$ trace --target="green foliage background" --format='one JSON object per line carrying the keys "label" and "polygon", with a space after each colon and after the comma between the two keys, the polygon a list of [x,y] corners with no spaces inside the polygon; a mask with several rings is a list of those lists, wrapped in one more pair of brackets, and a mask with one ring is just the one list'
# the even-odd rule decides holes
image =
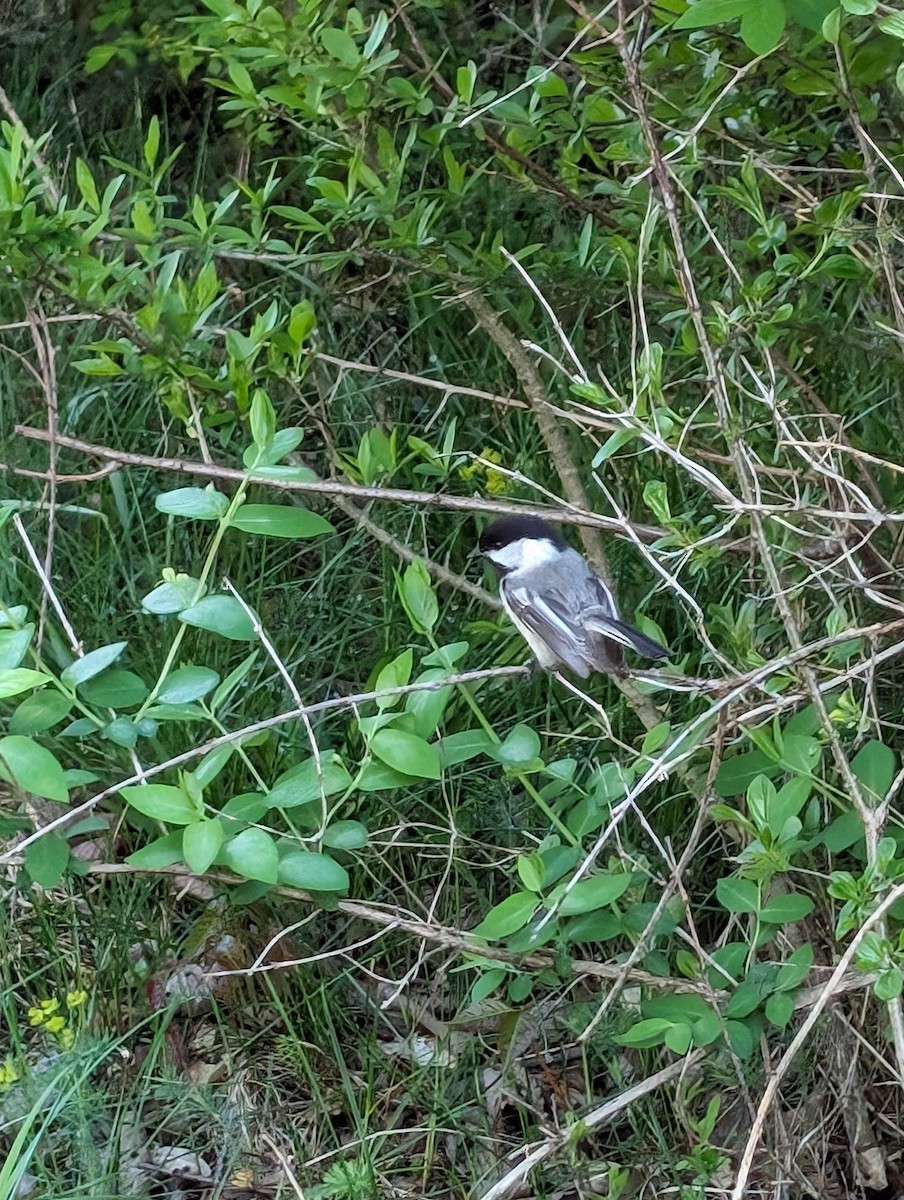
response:
{"label": "green foliage background", "polygon": [[[537,1195],[674,1186],[689,1196],[744,1185],[743,1149],[771,1072],[780,1071],[786,1143],[797,1144],[835,964],[850,966],[859,1035],[904,1069],[900,787],[901,233],[904,19],[872,0],[717,0],[488,6],[416,0],[406,6],[161,0],[140,7],[112,0],[61,15],[6,16],[0,147],[0,515],[0,765],[7,924],[0,929],[6,1045],[0,1097],[13,1134],[0,1188],[31,1174],[63,1195],[99,1181],[126,1189],[123,1129],[151,1111],[170,1142],[209,1151],[198,1114],[229,1127],[225,1080],[188,1081],[171,1044],[186,1028],[185,968],[244,969],[291,923],[282,956],[304,962],[290,981],[267,971],[204,997],[217,1060],[257,1075],[220,1172],[237,1171],[280,1105],[293,1113],[277,1130],[312,1196],[383,1196],[391,1179],[420,1195],[491,1195],[517,1147],[544,1144]],[[468,556],[489,514],[526,505],[560,520],[618,594],[624,615],[673,648],[666,677],[590,681],[586,693],[516,668],[525,656]],[[102,1072],[117,1044],[139,1055],[119,1106]],[[897,1115],[880,1073],[853,1084],[862,1104]],[[37,1063],[47,1048],[64,1100],[47,1110]],[[828,1115],[849,1145],[849,1175],[879,1191],[837,1113]],[[638,1078],[650,1093],[600,1116]],[[411,1050],[428,1011],[433,1058]],[[824,1162],[794,1168],[818,1195]],[[491,1074],[508,1100],[486,1099]],[[405,1053],[386,1055],[387,1026]]]}

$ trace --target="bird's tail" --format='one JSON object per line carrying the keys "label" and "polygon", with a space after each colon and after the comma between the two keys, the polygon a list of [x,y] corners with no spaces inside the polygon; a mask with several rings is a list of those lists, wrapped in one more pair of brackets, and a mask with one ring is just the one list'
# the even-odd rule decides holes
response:
{"label": "bird's tail", "polygon": [[601,608],[584,614],[584,625],[595,632],[635,651],[646,658],[659,659],[668,657],[670,651],[635,628],[610,615]]}

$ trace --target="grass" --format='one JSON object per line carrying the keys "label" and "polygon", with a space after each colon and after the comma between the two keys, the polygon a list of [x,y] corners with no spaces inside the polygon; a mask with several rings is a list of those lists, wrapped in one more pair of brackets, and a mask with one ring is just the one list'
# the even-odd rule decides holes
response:
{"label": "grass", "polygon": [[[808,986],[819,991],[844,948],[825,883],[839,866],[867,879],[878,858],[870,838],[824,840],[836,817],[857,812],[842,765],[875,739],[895,747],[902,692],[883,636],[804,656],[829,714],[813,726],[818,762],[795,772],[768,739],[789,740],[789,716],[814,701],[794,646],[901,612],[858,549],[841,549],[862,492],[892,515],[900,503],[900,366],[880,270],[859,279],[819,274],[820,237],[876,266],[894,239],[867,204],[821,218],[818,204],[875,170],[851,155],[846,122],[784,87],[781,53],[725,92],[725,114],[783,113],[738,146],[710,121],[674,168],[711,223],[682,201],[681,226],[706,322],[693,325],[664,217],[639,173],[649,157],[628,110],[600,139],[582,106],[535,94],[529,123],[508,112],[532,161],[560,176],[577,205],[493,147],[450,108],[445,145],[468,166],[468,191],[458,194],[422,138],[388,218],[380,196],[291,261],[262,249],[212,255],[224,296],[215,316],[184,334],[172,310],[159,317],[176,371],[95,379],[77,370],[94,341],[130,330],[164,268],[150,256],[177,243],[175,226],[147,244],[125,235],[133,210],[95,244],[128,248],[117,284],[63,301],[71,281],[59,263],[1,285],[10,314],[103,309],[109,319],[46,324],[56,357],[42,370],[30,329],[0,329],[0,459],[9,466],[44,471],[48,447],[12,435],[15,423],[46,427],[51,391],[62,433],[130,452],[200,459],[204,449],[178,414],[187,364],[237,379],[225,332],[247,331],[273,301],[283,315],[308,297],[317,311],[316,346],[345,361],[409,372],[403,382],[304,356],[291,370],[271,346],[256,367],[282,426],[304,426],[298,457],[323,476],[363,474],[359,445],[374,428],[396,432],[400,463],[389,483],[464,496],[491,491],[474,459],[490,450],[509,474],[503,499],[537,503],[562,494],[562,467],[531,412],[431,390],[417,378],[438,378],[524,401],[531,378],[551,403],[589,508],[609,513],[604,484],[631,522],[665,525],[671,535],[646,551],[627,536],[604,542],[623,608],[657,620],[686,673],[720,681],[722,692],[630,694],[594,679],[586,703],[547,676],[491,678],[449,696],[445,732],[473,727],[475,703],[501,739],[520,723],[539,731],[544,761],[575,758],[584,773],[616,763],[645,772],[668,738],[727,696],[743,674],[773,663],[762,687],[733,697],[681,772],[665,766],[599,853],[593,879],[633,873],[617,930],[605,905],[584,937],[561,924],[539,963],[491,939],[486,958],[460,939],[521,885],[528,857],[550,843],[544,805],[567,811],[556,781],[477,760],[411,786],[351,794],[338,815],[367,824],[370,844],[346,857],[356,907],[222,885],[222,876],[123,869],[124,860],[164,827],[114,802],[72,841],[83,867],[43,890],[14,862],[0,891],[0,1197],[249,1192],[358,1200],[389,1196],[492,1198],[527,1146],[550,1152],[529,1179],[537,1197],[729,1194],[758,1104],[802,1017],[768,1023],[760,1006],[743,1011],[745,972],[816,947]],[[80,68],[93,32],[0,50],[7,93],[32,134],[53,130],[43,157],[74,195],[72,153],[107,182],[113,157],[141,164],[151,111],[161,117],[163,152],[183,148],[162,188],[179,204],[222,198],[236,175],[253,193],[275,162],[286,178],[279,202],[316,206],[308,177],[344,178],[360,124],[401,146],[417,116],[387,90],[371,112],[301,129],[277,122],[271,145],[218,109],[230,59],[224,50],[184,83],[163,49],[177,27],[163,5],[157,58],[87,77]],[[322,496],[311,501],[336,533],[303,543],[226,533],[216,566],[252,608],[305,702],[367,691],[402,649],[430,652],[398,598],[399,554]],[[19,505],[41,557],[53,533],[49,579],[85,649],[128,639],[128,666],[153,682],[165,663],[175,628],[140,607],[165,565],[196,574],[209,546],[210,525],[165,519],[154,497],[186,481],[170,472],[135,468],[59,487],[50,510],[42,481],[4,473],[2,498]],[[845,1017],[865,1058],[825,1065],[832,1026],[824,1022],[787,1073],[757,1183],[788,1176],[801,1195],[828,1195],[827,1163],[883,1194],[838,1112],[856,1110],[890,1166],[902,1147],[892,1025],[901,1002],[873,994],[861,972]],[[420,48],[394,16],[392,35],[416,64],[424,46],[441,72],[479,60],[481,87],[513,88],[560,38],[559,14],[531,10],[531,34],[459,9],[454,26],[416,9]],[[711,791],[721,765],[767,746],[755,770],[810,785],[799,846],[756,852],[753,797]],[[726,39],[699,80],[683,37],[669,31],[646,51],[647,103],[660,130],[695,122],[738,43]],[[479,532],[476,515],[372,500],[362,510],[397,544],[476,580],[466,557]],[[461,300],[473,280],[512,337],[562,358],[562,344],[534,294],[494,251],[499,236],[523,261],[593,379],[603,371],[627,403],[574,393],[549,358],[501,343]],[[497,614],[463,591],[442,586],[435,642],[469,641],[465,669],[522,661],[524,649]],[[683,1049],[623,1041],[637,1024],[704,992],[735,1036],[707,1042],[682,1076]],[[252,787],[248,763],[268,782],[309,753],[307,730],[291,721],[231,758],[215,783],[218,802]],[[288,710],[293,702],[275,662],[264,652],[217,719],[230,731]],[[804,892],[816,907],[771,929],[719,896],[745,856],[776,897]],[[713,188],[750,182],[739,164],[750,148],[767,212],[791,228],[782,250],[812,256],[806,273],[783,277],[746,206]],[[627,103],[628,78],[615,41],[560,64],[560,77]],[[216,462],[239,463],[248,422],[230,420],[231,395],[198,384],[207,445]],[[61,736],[43,737],[65,763],[113,783],[134,769],[124,746]],[[45,597],[10,523],[4,526],[0,600],[38,612]],[[60,810],[12,785],[0,800],[0,852]],[[358,762],[366,744],[354,712],[343,708],[311,716],[319,748]],[[189,628],[178,659],[229,674],[250,647]],[[134,750],[145,764],[164,762],[219,729],[165,721]],[[706,553],[698,543],[729,518],[692,469],[701,463],[744,497],[731,532]],[[439,443],[454,420],[458,461],[439,483],[407,437]],[[670,458],[641,437],[590,466],[626,414],[687,458]],[[802,128],[831,176],[785,173]],[[42,648],[52,666],[69,661],[65,632],[51,613]],[[898,571],[897,523],[863,529]],[[581,1122],[634,1087],[640,1093],[594,1130]],[[30,1011],[55,999],[74,1043]],[[565,154],[566,115],[589,129],[581,153]],[[788,295],[796,306],[774,342],[768,324]],[[179,249],[188,282],[203,249],[188,241]],[[587,204],[607,202],[584,250]],[[585,866],[611,809],[584,835]],[[81,456],[60,450],[61,471],[90,470]],[[900,964],[894,909],[885,966]],[[873,832],[898,837],[893,784],[887,823]],[[673,1065],[676,1077],[644,1094],[643,1083]],[[893,159],[900,134],[872,129]],[[252,502],[292,499],[252,484]],[[757,387],[777,371],[774,408]],[[116,36],[144,37],[128,13]],[[727,420],[712,397],[718,382],[729,399]],[[875,895],[897,884],[893,865]]]}

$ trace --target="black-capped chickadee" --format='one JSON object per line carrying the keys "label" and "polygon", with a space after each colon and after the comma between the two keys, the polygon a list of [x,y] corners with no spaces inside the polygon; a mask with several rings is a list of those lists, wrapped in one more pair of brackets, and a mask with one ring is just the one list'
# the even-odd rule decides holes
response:
{"label": "black-capped chickadee", "polygon": [[510,516],[492,523],[480,537],[478,551],[490,561],[500,578],[500,597],[507,613],[528,644],[540,666],[548,671],[564,666],[581,678],[587,678],[593,670],[625,678],[623,646],[651,659],[667,658],[669,651],[639,631],[621,621],[612,594],[581,555],[544,521],[534,516]]}

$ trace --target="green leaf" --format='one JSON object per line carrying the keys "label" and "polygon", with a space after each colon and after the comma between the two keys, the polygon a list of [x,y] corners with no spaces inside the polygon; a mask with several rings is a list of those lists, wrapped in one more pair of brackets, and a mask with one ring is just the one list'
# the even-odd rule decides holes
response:
{"label": "green leaf", "polygon": [[755,55],[764,55],[770,53],[778,44],[784,31],[786,20],[786,12],[783,0],[755,0],[754,4],[749,4],[741,19],[740,35],[745,44]]}
{"label": "green leaf", "polygon": [[259,650],[255,649],[231,672],[216,689],[209,706],[216,713],[243,681],[259,656]]}
{"label": "green leaf", "polygon": [[75,688],[91,679],[103,671],[119,658],[128,643],[124,641],[104,646],[91,652],[76,660],[63,671],[60,677],[62,682],[66,687]]}
{"label": "green leaf", "polygon": [[219,852],[224,840],[225,832],[222,823],[216,818],[198,820],[184,827],[183,834],[182,849],[185,862],[195,874],[203,874],[211,865]]}
{"label": "green leaf", "polygon": [[729,1019],[726,1023],[728,1039],[734,1052],[743,1060],[750,1058],[754,1051],[756,1043],[751,1027],[739,1021]]}
{"label": "green leaf", "polygon": [[[427,739],[433,736],[439,725],[453,689],[448,687],[409,693],[405,698],[404,708],[412,719],[412,730],[417,736]],[[438,682],[448,677],[448,671],[444,668],[435,668],[422,672],[414,682]]]}
{"label": "green leaf", "polygon": [[878,23],[878,29],[882,32],[899,39],[904,40],[904,13],[894,12],[882,18]]}
{"label": "green leaf", "polygon": [[268,807],[290,809],[321,801],[322,797],[346,792],[352,783],[352,777],[337,754],[323,753],[321,757],[321,772],[318,776],[316,760],[312,757],[290,769],[278,778],[268,795]]}
{"label": "green leaf", "polygon": [[674,1053],[680,1055],[686,1054],[690,1046],[693,1037],[691,1028],[685,1023],[676,1023],[666,1030],[664,1036],[665,1045]]}
{"label": "green leaf", "polygon": [[192,773],[199,787],[203,790],[218,776],[242,742],[242,738],[237,740],[214,748],[201,759]]}
{"label": "green leaf", "polygon": [[675,1023],[663,1018],[647,1018],[636,1023],[625,1033],[613,1039],[619,1044],[641,1048],[650,1048],[662,1044],[666,1031],[672,1028]]}
{"label": "green leaf", "polygon": [[851,762],[851,769],[863,788],[865,802],[872,807],[878,806],[889,790],[895,776],[897,763],[894,751],[885,744],[872,739],[862,747]]}
{"label": "green leaf", "polygon": [[282,858],[278,865],[278,882],[283,885],[313,891],[346,892],[350,885],[349,877],[345,869],[330,856],[304,851],[293,851]]}
{"label": "green leaf", "polygon": [[444,767],[449,767],[461,764],[480,755],[490,755],[496,745],[484,729],[476,728],[447,735],[438,740],[436,744]]}
{"label": "green leaf", "polygon": [[249,533],[281,538],[302,539],[334,532],[334,527],[324,518],[299,506],[246,504],[241,506],[230,522],[230,527]]}
{"label": "green leaf", "polygon": [[578,915],[608,906],[623,895],[630,885],[631,879],[630,873],[615,875],[598,875],[586,880],[579,881],[565,896],[558,908],[561,915],[566,916]]}
{"label": "green leaf", "polygon": [[143,154],[144,160],[149,170],[153,171],[159,150],[160,138],[160,132],[159,119],[154,115],[149,123],[147,136],[143,148]]}
{"label": "green leaf", "polygon": [[230,595],[218,594],[206,597],[191,607],[179,612],[179,620],[188,625],[215,633],[234,641],[246,641],[255,638],[254,624],[251,619],[236,598]]}
{"label": "green leaf", "polygon": [[127,708],[140,704],[149,694],[148,686],[141,677],[134,672],[120,668],[113,668],[86,682],[82,687],[81,695],[83,699],[92,704],[117,709]]}
{"label": "green leaf", "polygon": [[796,949],[785,962],[780,965],[775,983],[775,991],[783,991],[792,989],[797,987],[805,980],[814,960],[814,949],[810,943],[805,943]]}
{"label": "green leaf", "polygon": [[44,673],[26,668],[15,668],[8,670],[0,670],[0,699],[4,699],[41,686],[51,681],[51,676]]}
{"label": "green leaf", "polygon": [[204,813],[182,788],[171,785],[159,784],[146,784],[141,786],[132,786],[121,788],[118,792],[126,802],[140,812],[152,818],[176,825],[186,825],[196,822]]}
{"label": "green leaf", "polygon": [[514,893],[492,908],[472,932],[477,936],[492,941],[506,937],[520,929],[531,919],[539,903],[538,897],[532,893],[522,891]]}
{"label": "green leaf", "polygon": [[220,816],[229,832],[237,832],[235,826],[240,825],[245,826],[249,824],[261,821],[271,806],[268,796],[259,792],[249,792],[240,794],[229,799],[220,812]]}
{"label": "green leaf", "polygon": [[21,701],[13,713],[9,723],[10,734],[30,735],[47,730],[65,718],[72,710],[72,701],[56,689],[43,689],[32,694]]}
{"label": "green leaf", "polygon": [[823,36],[827,42],[834,44],[839,41],[841,30],[842,9],[839,7],[835,7],[826,15],[822,23],[821,30]]}
{"label": "green leaf", "polygon": [[251,827],[234,836],[224,847],[221,856],[224,863],[235,872],[245,878],[272,884],[277,882],[279,866],[279,857],[275,841],[270,834],[262,829]]}
{"label": "green leaf", "polygon": [[641,435],[639,429],[631,428],[621,428],[612,433],[605,443],[597,452],[592,461],[592,468],[596,469],[626,445]]}
{"label": "green leaf", "polygon": [[891,966],[882,972],[873,986],[874,993],[879,1000],[887,1003],[899,997],[904,986],[904,975],[899,967]]}
{"label": "green leaf", "polygon": [[759,891],[756,884],[750,880],[732,877],[718,879],[716,886],[716,894],[720,903],[727,911],[735,913],[753,913],[759,910]]}
{"label": "green leaf", "polygon": [[517,861],[517,869],[521,882],[526,889],[536,893],[542,890],[545,880],[545,865],[539,853],[535,852],[528,855],[522,854]]}
{"label": "green leaf", "polygon": [[155,500],[155,506],[159,512],[179,517],[204,520],[219,520],[225,515],[229,507],[229,498],[210,485],[206,488],[186,487],[160,493]]}
{"label": "green leaf", "polygon": [[722,763],[716,776],[715,791],[720,797],[729,797],[744,793],[753,779],[760,774],[770,775],[778,773],[778,765],[770,759],[760,749],[733,756]]}
{"label": "green leaf", "polygon": [[370,759],[356,777],[355,782],[356,789],[362,792],[367,793],[385,790],[392,790],[412,787],[414,783],[414,778],[397,771],[377,759]]}
{"label": "green leaf", "polygon": [[28,624],[20,629],[12,629],[0,630],[0,670],[11,670],[18,667],[28,650],[35,628],[33,624]]}
{"label": "green leaf", "polygon": [[762,921],[771,924],[783,924],[798,921],[809,915],[813,910],[814,904],[811,898],[803,894],[791,893],[790,894],[774,897],[760,910],[759,916]]}
{"label": "green leaf", "polygon": [[171,865],[183,861],[182,850],[183,829],[177,829],[153,841],[146,846],[134,852],[126,857],[125,862],[129,865],[141,869],[154,869]]}
{"label": "green leaf", "polygon": [[865,837],[864,825],[856,811],[850,810],[834,819],[827,827],[820,840],[831,853],[840,853],[854,845]]}
{"label": "green leaf", "polygon": [[324,845],[330,848],[349,851],[359,849],[365,846],[369,840],[369,833],[366,827],[361,822],[354,820],[341,820],[331,823],[324,832],[322,840]]}
{"label": "green leaf", "polygon": [[0,775],[26,792],[62,803],[67,803],[69,798],[62,767],[51,752],[25,736],[11,735],[0,739]]}
{"label": "green leaf", "polygon": [[530,727],[523,723],[515,726],[509,733],[503,742],[491,749],[491,756],[504,765],[514,767],[533,765],[539,757],[541,746],[539,735]]}
{"label": "green leaf", "polygon": [[70,854],[69,843],[62,837],[50,832],[28,846],[25,851],[25,866],[32,879],[45,889],[55,887],[60,881],[68,864]]}
{"label": "green leaf", "polygon": [[[388,690],[405,686],[409,681],[413,665],[413,652],[409,649],[403,652],[381,669],[374,684],[374,691]],[[384,697],[376,700],[377,707],[381,711],[394,707],[401,701],[402,697],[397,695]]]}
{"label": "green leaf", "polygon": [[425,667],[442,667],[453,668],[469,650],[469,643],[465,641],[459,641],[439,647],[421,659],[421,665]]}
{"label": "green leaf", "polygon": [[166,615],[180,612],[192,604],[198,591],[199,582],[186,575],[180,575],[173,581],[163,582],[141,600],[143,611],[157,615]]}
{"label": "green leaf", "polygon": [[775,992],[768,997],[765,1004],[765,1014],[770,1023],[780,1029],[784,1029],[792,1018],[795,1007],[793,996],[787,992]]}
{"label": "green leaf", "polygon": [[183,704],[198,700],[210,692],[219,682],[220,678],[217,672],[207,667],[187,666],[171,672],[164,680],[157,694],[156,700],[161,703]]}
{"label": "green leaf", "polygon": [[263,451],[271,444],[276,432],[276,417],[272,403],[264,390],[257,388],[253,395],[250,413],[250,425],[253,441],[258,450]]}
{"label": "green leaf", "polygon": [[[697,29],[735,19],[744,15],[751,7],[751,0],[699,0],[675,21],[673,29]],[[753,0],[754,4],[762,0]]]}
{"label": "green leaf", "polygon": [[348,67],[356,67],[360,60],[359,50],[353,38],[343,29],[332,27],[327,27],[320,30],[319,37],[322,45],[329,55]]}
{"label": "green leaf", "polygon": [[442,769],[436,746],[428,743],[416,735],[394,728],[382,728],[371,739],[369,748],[375,756],[394,770],[410,776],[435,780],[441,779]]}
{"label": "green leaf", "polygon": [[[26,605],[15,605],[0,609],[0,628],[17,628],[24,622],[28,609]],[[0,521],[4,520],[10,515],[12,510],[8,507],[0,506]]]}
{"label": "green leaf", "polygon": [[400,598],[415,632],[422,634],[430,633],[438,621],[439,613],[438,603],[425,565],[419,560],[415,560],[408,567],[402,576],[396,576],[397,586]]}

